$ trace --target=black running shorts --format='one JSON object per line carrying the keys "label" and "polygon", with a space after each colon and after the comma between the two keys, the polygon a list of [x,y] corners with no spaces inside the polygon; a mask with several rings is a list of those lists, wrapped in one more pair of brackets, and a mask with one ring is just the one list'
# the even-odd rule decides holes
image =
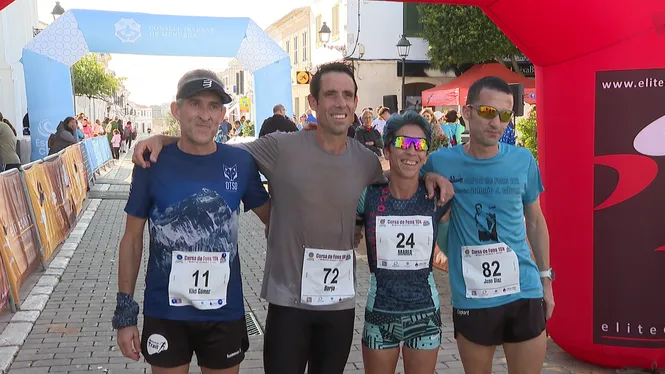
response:
{"label": "black running shorts", "polygon": [[150,365],[162,368],[174,368],[190,363],[195,351],[199,366],[210,369],[224,369],[233,367],[240,364],[244,359],[245,353],[249,347],[249,341],[244,316],[241,320],[216,322],[191,322],[159,319],[145,316],[141,344],[141,351],[145,359]]}
{"label": "black running shorts", "polygon": [[307,374],[342,374],[348,359],[353,338],[354,330],[355,310],[351,309],[335,311],[325,311],[307,310],[270,304],[266,321],[266,328],[264,340],[264,366],[266,374],[303,374],[307,365]]}
{"label": "black running shorts", "polygon": [[518,343],[530,340],[540,335],[545,330],[546,322],[545,304],[543,299],[520,299],[511,303],[491,308],[462,310],[453,308],[453,317],[455,337],[460,334],[473,343],[486,346],[497,346],[506,343]]}

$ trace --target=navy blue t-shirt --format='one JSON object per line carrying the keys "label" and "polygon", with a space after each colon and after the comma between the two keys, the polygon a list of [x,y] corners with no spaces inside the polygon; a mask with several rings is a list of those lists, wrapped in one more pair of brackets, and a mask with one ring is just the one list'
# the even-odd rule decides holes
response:
{"label": "navy blue t-shirt", "polygon": [[[183,153],[175,143],[163,148],[158,161],[146,169],[134,166],[130,195],[125,210],[128,215],[148,219],[149,224],[150,242],[144,301],[144,314],[151,317],[173,320],[202,321],[240,320],[244,314],[244,307],[238,248],[238,223],[240,202],[243,202],[245,211],[262,206],[268,201],[269,197],[259,178],[258,170],[251,155],[243,149],[217,143],[217,152],[202,156]],[[169,282],[172,266],[172,251],[195,252],[228,252],[230,272],[225,305],[217,309],[201,310],[189,305],[178,305],[182,300],[169,298]]]}
{"label": "navy blue t-shirt", "polygon": [[[367,187],[361,196],[357,210],[358,215],[364,217],[367,253],[370,270],[370,286],[366,305],[366,309],[371,312],[406,314],[439,310],[439,298],[432,271],[432,264],[438,227],[438,223],[448,210],[450,206],[450,202],[441,207],[437,207],[434,199],[428,199],[425,185],[421,182],[416,193],[409,199],[396,199],[390,194],[388,185],[372,185]],[[377,220],[382,223],[381,217],[387,216],[412,216],[431,217],[431,223],[424,226],[431,227],[432,238],[430,259],[426,267],[415,270],[398,270],[377,267]]]}

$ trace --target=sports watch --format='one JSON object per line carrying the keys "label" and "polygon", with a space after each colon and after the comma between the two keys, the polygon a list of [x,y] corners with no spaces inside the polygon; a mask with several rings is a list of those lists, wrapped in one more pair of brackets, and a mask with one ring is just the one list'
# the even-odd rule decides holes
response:
{"label": "sports watch", "polygon": [[539,272],[540,278],[548,278],[552,281],[556,280],[555,279],[555,273],[553,269],[551,267],[550,269],[543,271],[541,271]]}

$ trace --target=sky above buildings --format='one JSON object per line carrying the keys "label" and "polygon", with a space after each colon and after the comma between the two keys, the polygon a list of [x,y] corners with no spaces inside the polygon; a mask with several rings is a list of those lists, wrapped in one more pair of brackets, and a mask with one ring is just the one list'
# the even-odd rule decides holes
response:
{"label": "sky above buildings", "polygon": [[[264,29],[296,7],[308,5],[309,0],[281,0],[277,1],[261,0],[114,0],[61,0],[61,6],[65,9],[90,9],[190,16],[249,17]],[[197,68],[204,68],[220,71],[226,69],[229,58],[173,57],[113,54],[108,66],[120,76],[127,78],[126,85],[131,94],[130,100],[143,105],[159,104],[171,101],[175,95],[175,88],[178,80],[184,72]],[[49,23],[53,20],[51,12],[56,2],[51,0],[38,0],[38,10],[39,20]]]}

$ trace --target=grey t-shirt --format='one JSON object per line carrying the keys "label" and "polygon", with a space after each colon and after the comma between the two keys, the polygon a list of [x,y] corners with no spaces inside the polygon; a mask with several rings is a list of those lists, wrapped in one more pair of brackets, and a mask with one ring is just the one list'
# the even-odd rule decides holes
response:
{"label": "grey t-shirt", "polygon": [[345,152],[335,155],[324,150],[315,139],[315,131],[301,131],[292,133],[274,133],[251,142],[238,145],[251,153],[268,181],[272,198],[267,253],[261,297],[276,305],[315,310],[339,310],[355,308],[355,299],[349,299],[336,304],[324,306],[312,306],[300,302],[301,278],[305,248],[336,250],[354,249],[354,231],[357,203],[364,188],[371,183],[384,180],[382,168],[378,157],[357,141],[349,138]]}

